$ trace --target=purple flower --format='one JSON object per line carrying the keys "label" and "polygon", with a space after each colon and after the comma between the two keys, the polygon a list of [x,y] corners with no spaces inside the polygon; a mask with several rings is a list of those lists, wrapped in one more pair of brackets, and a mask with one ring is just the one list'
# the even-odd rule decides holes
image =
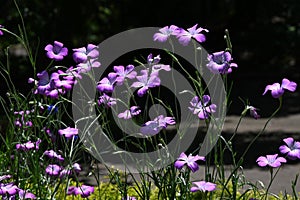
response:
{"label": "purple flower", "polygon": [[214,191],[216,188],[216,184],[210,182],[200,181],[198,182],[191,182],[195,185],[197,185],[190,188],[191,192],[201,191],[203,192],[210,191]]}
{"label": "purple flower", "polygon": [[287,157],[292,160],[300,159],[300,142],[296,141],[291,137],[283,139],[286,145],[283,145],[279,147],[280,152],[283,154],[287,154]]}
{"label": "purple flower", "polygon": [[276,168],[281,166],[281,163],[285,163],[287,162],[285,158],[281,157],[277,157],[278,155],[279,154],[276,154],[272,155],[266,155],[266,158],[265,156],[261,156],[255,161],[257,162],[259,166],[264,167],[268,165],[269,166],[273,168]]}
{"label": "purple flower", "polygon": [[53,73],[51,74],[51,78],[49,78],[49,75],[47,71],[42,71],[42,72],[37,74],[37,76],[39,79],[39,81],[37,81],[37,88],[34,93],[48,96],[52,98],[58,98],[58,94],[62,94],[64,93],[62,89],[61,88],[57,88],[56,83],[58,80],[59,82],[59,74],[57,73]]}
{"label": "purple flower", "polygon": [[158,134],[162,129],[167,127],[167,125],[174,125],[176,123],[173,117],[165,117],[162,115],[159,116],[154,119],[154,120],[146,122],[140,129],[140,131],[143,135],[148,136],[152,136]]}
{"label": "purple flower", "polygon": [[275,83],[271,85],[267,85],[263,94],[264,96],[268,90],[271,90],[271,95],[272,93],[273,98],[278,98],[282,96],[284,92],[284,89],[288,90],[292,92],[294,92],[296,90],[297,86],[298,85],[294,82],[287,80],[289,79],[283,78],[281,86],[279,83]]}
{"label": "purple flower", "polygon": [[171,70],[170,65],[158,64],[160,61],[161,60],[160,55],[158,55],[153,58],[153,55],[151,54],[149,54],[147,58],[147,62],[151,67],[151,72],[150,77],[152,74],[155,75],[161,70],[169,71]]}
{"label": "purple flower", "polygon": [[136,79],[139,81],[133,83],[131,86],[132,87],[136,88],[140,88],[137,92],[138,96],[142,97],[147,91],[150,88],[152,88],[160,85],[160,80],[157,73],[151,73],[150,77],[149,75],[148,77],[148,70],[141,70],[141,74],[143,75],[137,76],[136,75]]}
{"label": "purple flower", "polygon": [[0,176],[0,182],[2,182],[4,180],[9,179],[13,176],[9,175],[4,175]]}
{"label": "purple flower", "polygon": [[61,155],[57,154],[54,150],[47,150],[44,152],[44,156],[45,155],[52,159],[55,158],[59,160],[60,161],[64,161],[64,159]]}
{"label": "purple flower", "polygon": [[191,153],[188,157],[184,152],[182,152],[177,160],[174,165],[177,169],[182,169],[183,167],[183,166],[187,165],[188,168],[192,170],[192,172],[196,172],[199,168],[199,164],[198,166],[197,162],[199,160],[205,161],[205,157],[202,157],[198,155],[194,156],[191,155]]}
{"label": "purple flower", "polygon": [[159,63],[161,59],[160,55],[158,55],[153,58],[153,54],[151,52],[147,57],[147,61],[148,65],[150,65],[151,66]]}
{"label": "purple flower", "polygon": [[52,59],[56,61],[59,61],[63,59],[63,57],[67,55],[68,53],[68,49],[65,47],[63,47],[63,43],[56,41],[54,41],[54,45],[48,44],[45,48],[45,49],[47,52],[46,54],[48,58]]}
{"label": "purple flower", "polygon": [[125,110],[125,111],[119,114],[118,113],[118,118],[131,119],[133,115],[134,116],[135,116],[139,114],[140,114],[141,111],[138,106],[132,106],[129,110]]}
{"label": "purple flower", "polygon": [[81,170],[81,168],[79,164],[78,163],[74,163],[72,166],[72,168],[75,172],[79,173]]}
{"label": "purple flower", "polygon": [[58,176],[61,170],[61,167],[58,165],[55,164],[51,164],[47,166],[45,171],[46,171],[47,174],[51,176]]}
{"label": "purple flower", "polygon": [[193,38],[200,43],[204,42],[206,39],[205,35],[201,33],[203,31],[208,32],[210,32],[206,29],[201,28],[201,27],[197,29],[198,24],[197,24],[192,27],[187,29],[187,31],[183,29],[182,28],[179,34],[177,34],[178,40],[179,38],[179,43],[185,46],[187,46],[191,40]]}
{"label": "purple flower", "polygon": [[19,197],[19,199],[22,199],[20,200],[25,199],[36,199],[36,197],[33,193],[27,192],[22,189],[19,189],[18,193]]}
{"label": "purple flower", "polygon": [[192,107],[189,107],[189,110],[193,112],[193,114],[197,114],[200,120],[201,119],[207,119],[209,117],[209,113],[213,113],[216,112],[216,105],[214,104],[208,105],[210,101],[210,96],[206,95],[204,95],[202,99],[203,100],[199,100],[199,98],[200,97],[196,96],[192,99],[190,103]]}
{"label": "purple flower", "polygon": [[[2,36],[4,34],[2,30],[0,30],[0,36]],[[0,25],[0,29],[3,28],[3,25]]]}
{"label": "purple flower", "polygon": [[[79,63],[75,69],[76,69],[78,74],[82,73],[86,73],[90,71],[92,67],[93,68],[96,68],[101,66],[101,64],[98,60],[94,59],[91,59],[86,62],[84,63]],[[81,79],[81,76],[80,77]]]}
{"label": "purple flower", "polygon": [[247,106],[247,108],[246,109],[250,111],[250,115],[255,119],[261,118],[260,117],[260,116],[257,112],[258,109],[252,106]]}
{"label": "purple flower", "polygon": [[233,59],[232,58],[230,53],[226,51],[219,51],[221,52],[216,52],[210,55],[208,55],[208,59],[209,63],[207,64],[207,68],[212,72],[217,74],[218,73],[224,74],[231,73],[232,71],[232,67],[238,68],[236,67],[238,67],[236,63],[231,63]]}
{"label": "purple flower", "polygon": [[69,187],[68,190],[67,194],[69,195],[74,194],[72,195],[76,195],[80,194],[82,196],[80,197],[86,198],[90,196],[94,191],[94,187],[85,185],[83,185],[79,187],[71,186]]}
{"label": "purple flower", "polygon": [[87,47],[83,47],[75,49],[73,49],[74,53],[73,54],[73,58],[76,63],[84,63],[89,59],[87,58],[91,58],[93,59],[98,57],[99,55],[98,47],[96,45],[92,44],[88,44]]}
{"label": "purple flower", "polygon": [[118,85],[122,85],[126,77],[127,78],[132,79],[136,77],[137,73],[136,71],[133,71],[134,67],[133,65],[128,65],[128,67],[127,65],[125,69],[124,66],[114,66],[114,69],[115,73],[113,72],[111,73],[117,75],[116,82]]}
{"label": "purple flower", "polygon": [[17,150],[21,150],[25,151],[30,150],[35,148],[37,151],[39,148],[39,144],[41,143],[41,139],[39,139],[35,142],[33,142],[29,141],[25,143],[21,144],[16,144],[16,148]]}
{"label": "purple flower", "polygon": [[6,184],[0,183],[0,195],[4,196],[8,196],[6,195],[11,196],[16,195],[19,189],[16,185],[13,184],[15,183],[8,183]]}
{"label": "purple flower", "polygon": [[114,83],[115,83],[117,78],[117,74],[111,73],[109,73],[107,79],[106,77],[102,79],[102,80],[98,82],[97,89],[101,92],[109,92],[109,93],[113,92],[114,88]]}
{"label": "purple flower", "polygon": [[104,93],[103,95],[99,97],[98,103],[99,105],[103,104],[109,107],[110,107],[116,104],[117,99],[111,97]]}
{"label": "purple flower", "polygon": [[168,40],[167,39],[172,35],[176,35],[175,36],[179,34],[180,33],[180,29],[176,26],[174,25],[169,26],[171,27],[167,26],[164,27],[158,30],[160,31],[159,33],[155,33],[153,37],[153,40],[156,41],[156,40],[160,42],[164,42]]}
{"label": "purple flower", "polygon": [[63,178],[71,174],[71,170],[69,169],[64,169],[60,171],[59,176],[61,178]]}
{"label": "purple flower", "polygon": [[157,134],[164,128],[160,126],[159,127],[159,123],[160,122],[152,120],[154,121],[149,121],[142,125],[141,129],[140,127],[140,132],[144,135],[148,136],[152,136]]}
{"label": "purple flower", "polygon": [[58,132],[61,136],[65,136],[67,138],[71,138],[75,135],[78,135],[78,129],[74,128],[66,127],[68,128],[58,130]]}

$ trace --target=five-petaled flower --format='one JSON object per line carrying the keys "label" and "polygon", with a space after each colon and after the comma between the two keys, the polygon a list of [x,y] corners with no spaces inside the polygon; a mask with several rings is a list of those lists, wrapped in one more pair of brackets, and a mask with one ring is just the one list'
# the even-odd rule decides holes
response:
{"label": "five-petaled flower", "polygon": [[127,65],[126,68],[123,66],[114,66],[114,71],[116,72],[112,72],[109,74],[113,74],[117,76],[116,81],[116,82],[118,85],[122,85],[124,83],[125,79],[125,78],[132,79],[136,77],[137,73],[136,71],[133,71],[134,67],[133,65]]}
{"label": "five-petaled flower", "polygon": [[151,73],[149,76],[148,73],[149,73],[148,70],[141,70],[141,74],[143,75],[137,76],[136,77],[137,81],[132,84],[131,87],[135,88],[139,88],[137,92],[138,96],[142,97],[147,92],[149,88],[153,88],[154,87],[159,86],[161,81],[159,77],[158,78],[158,73]]}
{"label": "five-petaled flower", "polygon": [[61,136],[65,136],[67,138],[71,138],[76,135],[78,135],[78,129],[69,127],[66,127],[68,128],[58,130],[58,132]]}
{"label": "five-petaled flower", "polygon": [[183,166],[187,165],[187,166],[192,172],[196,172],[199,168],[199,166],[197,162],[199,160],[205,161],[205,157],[199,156],[200,155],[192,156],[191,153],[188,157],[184,152],[182,152],[177,160],[174,165],[177,169],[182,169],[183,167]]}
{"label": "five-petaled flower", "polygon": [[216,112],[216,107],[218,107],[214,104],[208,105],[210,101],[210,96],[206,95],[204,95],[200,101],[198,96],[196,96],[192,99],[190,103],[192,107],[189,107],[189,110],[193,112],[193,114],[197,114],[199,118],[199,119],[203,120],[208,118],[210,113],[212,113]]}
{"label": "five-petaled flower", "polygon": [[201,28],[197,28],[198,24],[197,24],[192,27],[187,29],[187,31],[183,29],[180,29],[180,33],[177,34],[178,39],[180,44],[187,46],[191,40],[193,38],[200,43],[205,42],[206,38],[204,34],[201,33],[202,31],[209,32],[208,30],[200,27]]}
{"label": "five-petaled flower", "polygon": [[58,61],[63,60],[64,56],[66,56],[68,53],[68,49],[66,47],[62,47],[64,46],[63,43],[56,41],[54,41],[54,45],[50,44],[48,44],[45,48],[45,49],[47,52],[46,54],[48,58],[52,59],[56,61]]}
{"label": "five-petaled flower", "polygon": [[98,57],[99,55],[98,47],[96,45],[92,44],[88,44],[87,47],[84,47],[73,49],[74,53],[73,54],[73,58],[76,63],[85,63],[90,57],[90,59],[94,59]]}
{"label": "five-petaled flower", "polygon": [[48,175],[53,176],[57,176],[59,175],[62,168],[62,167],[56,164],[50,164],[46,167],[45,171]]}
{"label": "five-petaled flower", "polygon": [[148,121],[144,124],[142,126],[140,129],[140,132],[145,136],[152,136],[158,134],[162,129],[167,127],[168,125],[172,125],[176,124],[174,117],[165,117],[162,115],[160,115],[153,120]]}
{"label": "five-petaled flower", "polygon": [[286,145],[283,145],[279,147],[280,152],[283,154],[287,154],[287,158],[291,159],[292,160],[300,159],[300,142],[296,141],[291,137],[283,139]]}
{"label": "five-petaled flower", "polygon": [[116,105],[117,101],[117,99],[109,96],[108,95],[104,93],[103,95],[99,97],[98,101],[98,105],[104,104],[105,106],[110,107],[114,105]]}
{"label": "five-petaled flower", "polygon": [[93,186],[83,185],[78,187],[72,186],[71,185],[68,189],[68,190],[67,194],[70,195],[81,195],[81,197],[86,198],[90,196],[94,191],[94,187]]}
{"label": "five-petaled flower", "polygon": [[163,27],[164,28],[159,29],[160,32],[154,34],[153,39],[155,41],[163,42],[167,41],[168,38],[172,35],[176,36],[177,35],[180,33],[180,30],[177,26],[173,25],[169,26],[171,27],[167,26]]}
{"label": "five-petaled flower", "polygon": [[273,98],[278,98],[282,96],[284,92],[284,89],[288,90],[292,92],[296,91],[297,85],[296,83],[285,78],[283,78],[281,86],[279,83],[275,83],[271,85],[267,85],[263,94],[264,96],[268,90],[271,90],[271,95],[272,93]]}
{"label": "five-petaled flower", "polygon": [[56,158],[57,159],[60,161],[64,161],[64,159],[61,155],[57,154],[54,150],[47,150],[44,152],[44,156],[45,155],[52,159]]}
{"label": "five-petaled flower", "polygon": [[114,84],[115,84],[117,78],[117,74],[113,73],[109,73],[108,76],[109,77],[104,77],[103,79],[98,82],[97,89],[101,92],[106,92],[110,93],[113,92],[114,88]]}
{"label": "five-petaled flower", "polygon": [[286,163],[288,161],[283,157],[278,157],[277,158],[278,154],[276,154],[272,155],[260,156],[256,161],[260,167],[271,166],[269,167],[275,168],[280,167],[282,163]]}
{"label": "five-petaled flower", "polygon": [[215,190],[217,185],[213,183],[209,182],[201,181],[197,182],[191,182],[196,186],[191,187],[191,192],[195,192],[199,191],[204,192],[209,191],[213,191]]}
{"label": "five-petaled flower", "polygon": [[232,63],[232,59],[233,60],[231,55],[230,52],[226,51],[219,51],[221,52],[216,52],[209,55],[208,56],[208,64],[206,65],[209,70],[213,73],[227,74],[232,72],[232,67],[238,68],[237,67],[239,66],[235,63]]}
{"label": "five-petaled flower", "polygon": [[131,107],[129,108],[131,109],[126,110],[123,112],[118,114],[118,118],[131,119],[132,117],[137,115],[140,114],[141,111],[138,106],[133,106]]}

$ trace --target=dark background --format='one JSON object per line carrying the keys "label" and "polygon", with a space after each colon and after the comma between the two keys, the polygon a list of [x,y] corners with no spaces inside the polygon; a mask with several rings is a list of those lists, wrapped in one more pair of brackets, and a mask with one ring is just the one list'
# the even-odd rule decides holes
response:
{"label": "dark background", "polygon": [[[266,118],[276,108],[277,103],[270,95],[262,96],[265,86],[280,81],[285,77],[300,83],[300,53],[299,49],[300,41],[300,0],[294,0],[222,0],[211,0],[183,1],[177,0],[169,1],[145,0],[141,1],[125,0],[121,1],[101,0],[56,0],[48,1],[32,0],[28,1],[22,0],[16,0],[25,22],[29,41],[33,50],[38,52],[37,61],[38,72],[44,69],[49,62],[45,55],[44,46],[56,40],[63,42],[70,49],[85,46],[89,43],[98,44],[105,39],[122,31],[134,28],[150,26],[161,27],[173,24],[187,29],[197,23],[210,31],[207,35],[207,41],[202,45],[210,52],[224,50],[226,46],[223,38],[225,29],[229,29],[233,46],[233,53],[234,61],[240,66],[228,78],[234,82],[232,93],[232,106],[229,113],[239,115],[243,108],[243,104],[237,98],[249,99],[252,104],[261,109],[261,115]],[[27,84],[27,79],[33,76],[32,68],[28,67],[27,60],[13,53],[10,58],[13,79],[17,87],[22,93],[30,90],[31,86]],[[22,23],[13,0],[1,0],[0,13],[0,23],[13,32],[18,33],[18,24]],[[293,94],[287,92],[284,99],[283,108],[279,115],[300,112],[299,95],[299,89]],[[7,35],[0,37],[0,49],[4,49],[11,43],[15,44],[19,43],[14,38]],[[1,95],[5,94],[6,88],[5,84],[1,80]],[[73,63],[72,60],[65,60],[63,64]],[[5,64],[4,54],[3,50],[0,55]]]}

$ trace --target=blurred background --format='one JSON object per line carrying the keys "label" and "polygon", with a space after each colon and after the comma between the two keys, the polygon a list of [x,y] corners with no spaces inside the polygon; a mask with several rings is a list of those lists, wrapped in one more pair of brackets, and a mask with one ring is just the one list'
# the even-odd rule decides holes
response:
{"label": "blurred background", "polygon": [[[243,108],[243,103],[237,98],[249,99],[252,105],[261,109],[261,116],[269,116],[277,106],[271,95],[262,96],[265,86],[277,82],[281,82],[282,78],[286,77],[299,83],[300,73],[300,0],[246,0],[242,1],[234,0],[199,0],[189,1],[175,0],[171,1],[145,0],[141,1],[125,0],[120,1],[104,0],[56,0],[48,1],[32,0],[28,1],[22,0],[16,0],[25,22],[29,41],[33,49],[37,54],[37,67],[41,72],[49,62],[45,55],[44,46],[56,40],[63,42],[70,49],[85,46],[89,43],[98,44],[105,39],[120,32],[133,28],[150,26],[161,27],[173,24],[187,29],[197,23],[210,31],[207,35],[207,40],[203,45],[209,53],[226,49],[226,45],[223,38],[225,29],[229,29],[233,46],[233,59],[240,67],[228,76],[233,81],[232,100],[232,106],[229,113],[239,115]],[[10,62],[15,83],[20,92],[30,91],[31,85],[26,85],[28,77],[32,77],[32,70],[28,65],[24,52],[19,49],[17,40],[11,36],[5,35],[0,38],[0,49],[4,49],[10,44],[16,44],[9,47],[11,55]],[[13,32],[18,33],[18,25],[21,25],[21,20],[13,0],[1,0],[0,13],[0,23]],[[297,93],[285,95],[284,106],[280,114],[284,115],[300,112],[299,89]],[[1,83],[1,96],[6,92],[5,84]],[[65,65],[69,62],[73,64],[72,60],[65,60]],[[2,51],[0,55],[3,61],[4,52]]]}

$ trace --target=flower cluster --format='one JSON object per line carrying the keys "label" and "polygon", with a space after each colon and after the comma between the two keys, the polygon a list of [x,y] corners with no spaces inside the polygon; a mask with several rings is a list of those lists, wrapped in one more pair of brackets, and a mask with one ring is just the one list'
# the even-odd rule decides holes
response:
{"label": "flower cluster", "polygon": [[190,42],[192,38],[201,43],[205,41],[206,40],[206,36],[201,32],[210,32],[206,29],[202,28],[201,27],[197,28],[198,24],[197,24],[190,28],[189,28],[186,30],[182,28],[180,28],[174,25],[164,27],[158,30],[160,31],[159,33],[155,33],[153,37],[154,41],[164,42],[172,35],[177,37],[180,44],[187,46]]}
{"label": "flower cluster", "polygon": [[[91,70],[92,67],[99,67],[100,63],[96,59],[99,55],[98,47],[92,44],[88,44],[87,48],[83,47],[82,48],[74,49],[73,58],[77,65],[74,69],[73,65],[65,70],[60,69],[50,74],[45,70],[37,74],[38,81],[32,78],[29,78],[28,83],[35,83],[36,87],[34,94],[39,94],[47,96],[56,100],[59,96],[64,94],[72,89],[73,85],[77,83],[77,79],[80,78],[82,73],[86,73]],[[48,44],[45,48],[47,57],[53,60],[57,61],[61,61],[68,53],[68,49],[65,47],[63,47],[63,43],[56,41],[55,40],[54,45]]]}
{"label": "flower cluster", "polygon": [[[285,154],[288,159],[293,160],[300,159],[300,142],[294,140],[294,139],[290,137],[283,139],[283,140],[285,144],[279,147],[280,153]],[[268,166],[272,168],[276,168],[281,166],[282,163],[286,163],[287,162],[286,158],[282,157],[278,157],[278,154],[276,154],[272,155],[261,156],[255,161],[257,162],[259,166],[263,167]]]}
{"label": "flower cluster", "polygon": [[14,113],[17,117],[14,123],[17,127],[21,128],[21,127],[25,128],[28,127],[32,127],[32,121],[28,118],[30,118],[30,114],[34,112],[34,110],[26,110],[24,111],[15,111]]}
{"label": "flower cluster", "polygon": [[13,176],[10,175],[4,175],[0,176],[0,197],[2,197],[2,199],[16,199],[17,196],[20,199],[36,199],[36,197],[34,194],[24,190],[20,188],[12,182],[7,183],[3,183],[4,180],[9,179]]}

